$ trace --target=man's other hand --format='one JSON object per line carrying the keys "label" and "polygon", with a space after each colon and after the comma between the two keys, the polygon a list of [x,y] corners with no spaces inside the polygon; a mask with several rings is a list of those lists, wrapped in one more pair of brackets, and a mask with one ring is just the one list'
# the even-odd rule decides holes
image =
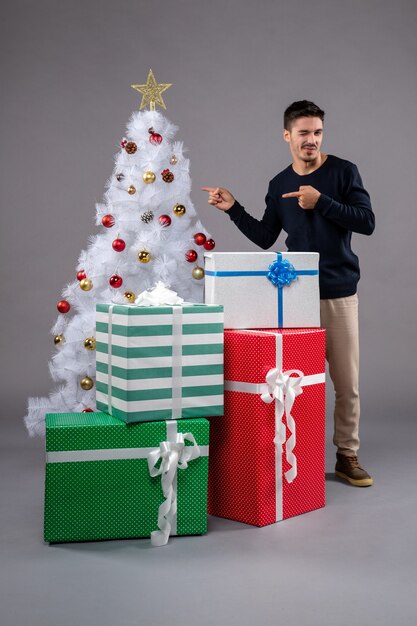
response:
{"label": "man's other hand", "polygon": [[300,186],[298,191],[294,192],[286,193],[281,196],[284,198],[294,198],[298,199],[298,203],[301,208],[306,209],[314,209],[321,194],[318,190],[311,186]]}

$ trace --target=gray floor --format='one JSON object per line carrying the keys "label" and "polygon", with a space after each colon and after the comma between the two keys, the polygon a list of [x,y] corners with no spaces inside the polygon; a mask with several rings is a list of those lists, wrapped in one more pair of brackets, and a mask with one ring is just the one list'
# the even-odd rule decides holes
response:
{"label": "gray floor", "polygon": [[1,439],[1,521],[0,626],[76,626],[180,625],[300,626],[304,625],[321,626],[409,626],[417,623],[416,572],[417,565],[415,519],[417,512],[415,481],[417,460],[414,449],[416,429],[410,425],[397,428],[401,418],[397,415],[395,429],[388,416],[373,420],[372,433],[364,422],[362,457],[376,478],[374,488],[356,489],[335,480],[333,473],[333,451],[328,447],[327,508],[261,529],[210,517],[208,535],[201,537],[172,538],[165,548],[151,548],[148,540],[136,540],[47,546],[42,542],[43,469],[43,441],[28,439],[19,418],[8,420]]}

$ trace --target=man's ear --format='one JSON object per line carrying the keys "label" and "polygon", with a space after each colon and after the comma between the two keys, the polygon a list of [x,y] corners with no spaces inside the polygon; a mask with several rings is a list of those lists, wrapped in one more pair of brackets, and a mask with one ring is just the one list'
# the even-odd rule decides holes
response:
{"label": "man's ear", "polygon": [[288,144],[290,141],[290,131],[286,129],[283,130],[283,136],[282,134],[284,141],[286,141]]}

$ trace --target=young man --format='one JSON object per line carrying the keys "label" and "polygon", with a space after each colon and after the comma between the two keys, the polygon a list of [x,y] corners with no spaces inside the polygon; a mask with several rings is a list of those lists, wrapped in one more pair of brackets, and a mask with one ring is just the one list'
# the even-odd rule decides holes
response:
{"label": "young man", "polygon": [[265,250],[273,245],[282,229],[288,234],[286,244],[289,251],[314,251],[320,253],[320,300],[321,324],[326,330],[326,356],[335,391],[334,434],[333,442],[337,448],[336,474],[354,486],[369,486],[373,484],[371,476],[360,466],[357,455],[359,447],[359,356],[357,284],[360,277],[358,258],[351,250],[351,232],[371,235],[374,229],[375,221],[368,192],[364,189],[358,169],[353,163],[321,152],[324,112],[313,103],[306,100],[292,103],[285,111],[283,138],[288,143],[293,163],[271,180],[266,198],[266,209],[262,219],[258,220],[248,214],[227,189],[206,187],[202,190],[209,192],[208,203],[226,212],[245,236]]}

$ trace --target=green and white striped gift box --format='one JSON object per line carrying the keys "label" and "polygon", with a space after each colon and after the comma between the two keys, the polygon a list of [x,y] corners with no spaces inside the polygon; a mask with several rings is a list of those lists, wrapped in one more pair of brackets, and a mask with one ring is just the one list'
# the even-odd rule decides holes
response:
{"label": "green and white striped gift box", "polygon": [[96,304],[96,398],[97,408],[126,422],[153,421],[223,415],[223,354],[224,342],[223,307],[219,305],[189,304],[179,306],[143,307],[131,305]]}

